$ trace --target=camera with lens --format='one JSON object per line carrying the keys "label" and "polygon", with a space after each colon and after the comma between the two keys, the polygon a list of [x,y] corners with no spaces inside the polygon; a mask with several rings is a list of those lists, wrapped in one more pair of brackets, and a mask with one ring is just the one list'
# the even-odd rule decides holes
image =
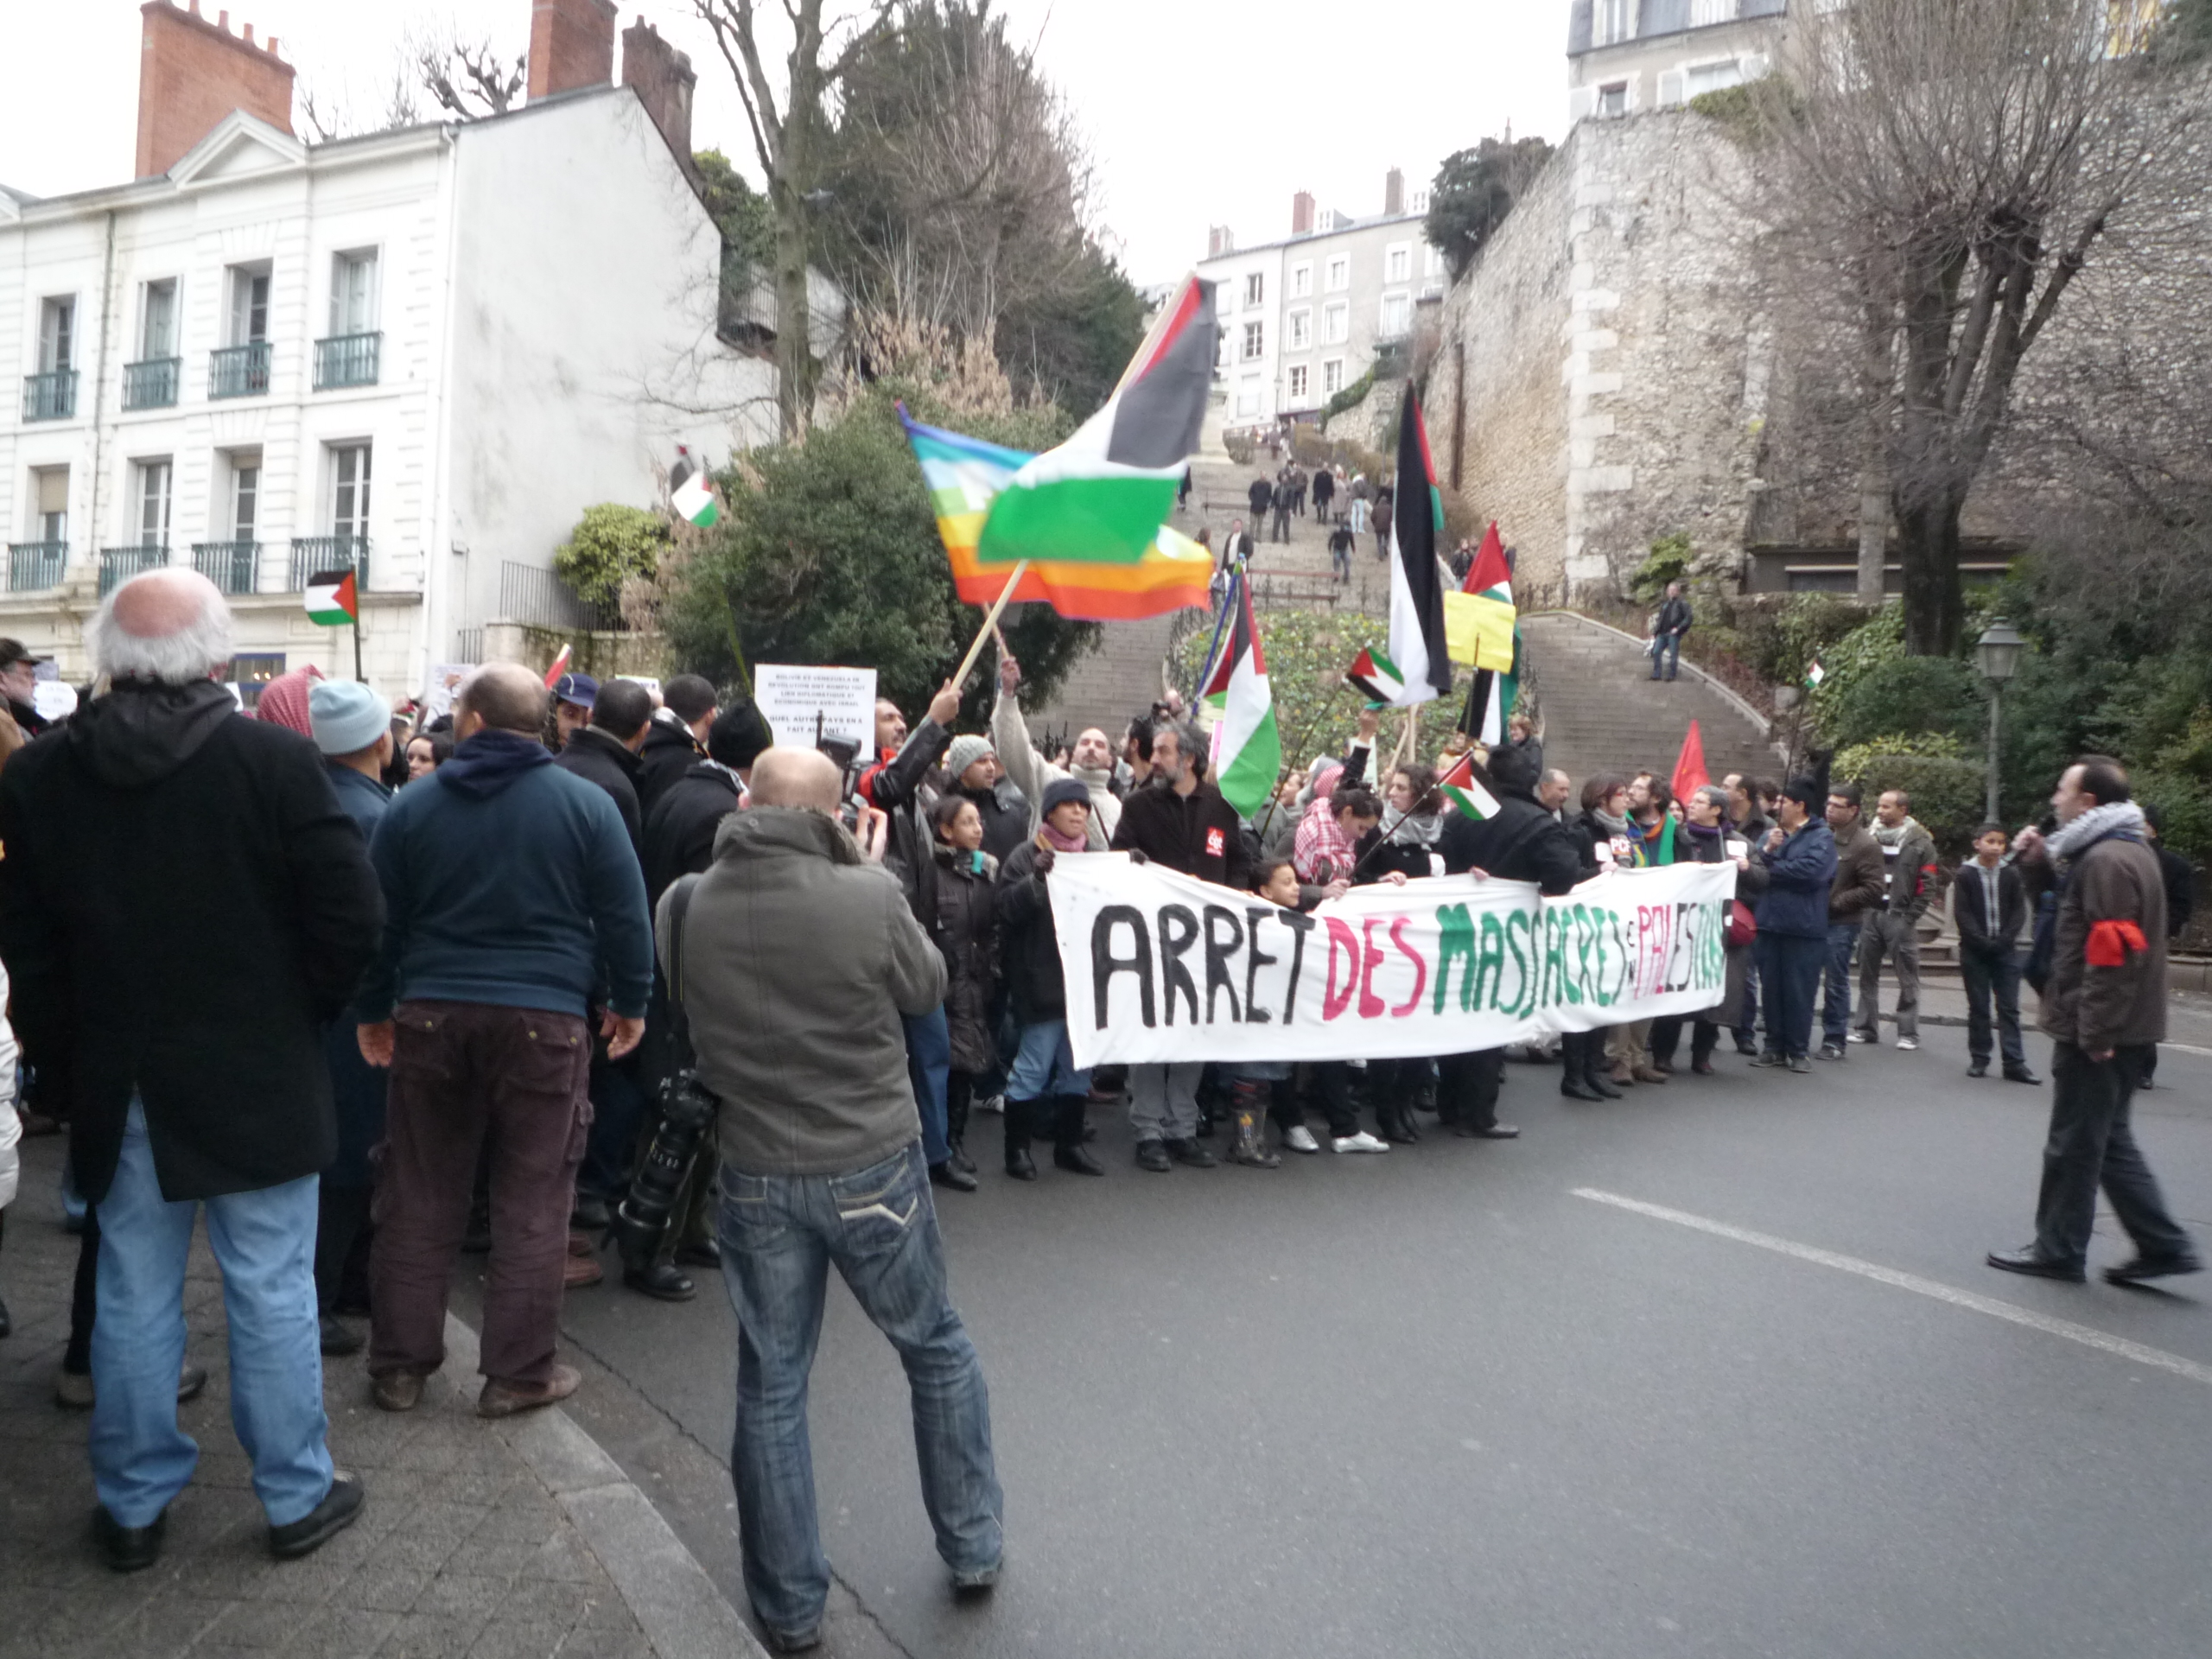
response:
{"label": "camera with lens", "polygon": [[658,1123],[643,1161],[613,1218],[611,1231],[625,1268],[641,1272],[651,1267],[668,1228],[671,1211],[681,1197],[704,1135],[721,1103],[719,1097],[700,1083],[694,1070],[686,1066],[664,1080],[660,1089]]}
{"label": "camera with lens", "polygon": [[858,836],[866,804],[859,792],[859,780],[862,767],[859,760],[859,745],[854,741],[817,734],[817,750],[829,757],[841,770],[838,820],[849,833]]}

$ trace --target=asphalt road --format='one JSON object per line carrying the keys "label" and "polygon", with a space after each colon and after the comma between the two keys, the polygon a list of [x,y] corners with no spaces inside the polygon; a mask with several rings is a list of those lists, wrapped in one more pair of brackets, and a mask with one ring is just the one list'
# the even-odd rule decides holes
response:
{"label": "asphalt road", "polygon": [[[1120,1122],[1103,1125],[1108,1179],[1010,1184],[994,1171],[997,1119],[976,1125],[983,1192],[941,1203],[957,1300],[984,1357],[1007,1506],[1009,1570],[995,1599],[976,1608],[950,1602],[918,1497],[902,1374],[841,1287],[834,1288],[814,1380],[812,1426],[826,1543],[840,1578],[876,1628],[833,1627],[831,1651],[974,1656],[1806,1656],[2205,1655],[2212,1649],[2204,1495],[2212,1486],[2212,1280],[2182,1281],[2174,1296],[2018,1280],[1982,1267],[1982,1252],[2028,1239],[2047,1092],[1964,1077],[1964,1033],[1934,1028],[1917,1054],[1863,1048],[1807,1077],[1749,1071],[1741,1059],[1599,1108],[1561,1101],[1554,1071],[1510,1067],[1506,1115],[1527,1130],[1514,1144],[1436,1137],[1385,1156],[1287,1158],[1280,1171],[1136,1172]],[[609,1287],[570,1297],[569,1326],[613,1417],[625,1406],[664,1413],[702,1459],[728,1446],[733,1326],[718,1294],[670,1308]],[[2212,1054],[2168,1052],[2138,1128],[2176,1210],[2212,1235]],[[1608,1193],[1933,1282],[1919,1290],[1579,1195]],[[1927,1293],[1942,1286],[2158,1350],[2183,1362],[2172,1370]],[[2126,1253],[2107,1218],[2095,1262]]]}

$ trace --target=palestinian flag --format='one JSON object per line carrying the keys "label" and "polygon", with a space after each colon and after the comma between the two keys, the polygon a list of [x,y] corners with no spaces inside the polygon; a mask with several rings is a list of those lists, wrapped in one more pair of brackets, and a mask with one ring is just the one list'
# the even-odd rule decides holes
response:
{"label": "palestinian flag", "polygon": [[1825,671],[1816,658],[1810,665],[1804,677],[1804,683],[1808,689],[1817,690],[1826,677]]}
{"label": "palestinian flag", "polygon": [[1516,626],[1510,636],[1511,653],[1509,666],[1503,671],[1486,668],[1478,669],[1471,679],[1468,701],[1460,722],[1460,729],[1491,748],[1505,740],[1505,721],[1518,703],[1520,670],[1526,643]]}
{"label": "palestinian flag", "polygon": [[1436,555],[1437,537],[1442,527],[1442,510],[1416,390],[1409,380],[1402,398],[1391,538],[1389,653],[1400,668],[1405,683],[1395,702],[1409,705],[1429,701],[1451,690],[1452,680],[1441,581]]}
{"label": "palestinian flag", "polygon": [[677,446],[678,459],[669,477],[671,505],[678,515],[696,527],[708,528],[717,523],[721,510],[712,491],[707,474],[692,459],[687,447]]}
{"label": "palestinian flag", "polygon": [[1370,648],[1362,650],[1344,675],[1345,680],[1363,693],[1370,702],[1395,704],[1401,702],[1404,690],[1404,678],[1394,662],[1381,652]]}
{"label": "palestinian flag", "polygon": [[1211,773],[1222,795],[1240,815],[1248,818],[1265,804],[1279,783],[1283,753],[1267,671],[1246,582],[1236,579],[1233,631],[1201,696],[1218,715],[1213,728]]}
{"label": "palestinian flag", "polygon": [[1172,512],[1187,461],[1197,450],[1214,368],[1217,334],[1213,285],[1192,276],[1160,313],[1107,404],[1060,446],[1027,461],[992,502],[976,547],[979,563],[1004,567],[1026,559],[1071,563],[1135,565],[1152,550]]}
{"label": "palestinian flag", "polygon": [[1491,789],[1487,772],[1474,764],[1471,752],[1463,753],[1439,781],[1439,788],[1459,811],[1469,817],[1479,820],[1494,817],[1499,811],[1499,803]]}
{"label": "palestinian flag", "polygon": [[349,569],[318,573],[309,576],[304,588],[304,607],[310,620],[321,626],[341,626],[359,620],[358,588],[356,572]]}
{"label": "palestinian flag", "polygon": [[543,683],[550,691],[568,671],[572,654],[572,645],[564,642],[544,675]]}
{"label": "palestinian flag", "polygon": [[1517,616],[1511,588],[1511,573],[1496,522],[1492,521],[1460,591],[1444,595],[1449,656],[1453,662],[1472,668],[1510,671],[1513,666],[1514,633]]}
{"label": "palestinian flag", "polygon": [[[1062,616],[1084,620],[1133,620],[1211,604],[1209,586],[1215,565],[1208,550],[1163,524],[1152,546],[1134,566],[1033,559],[1013,596],[1014,601],[1046,601]],[[959,597],[964,603],[988,607],[1005,588],[1007,571],[982,569],[976,545],[992,503],[1033,455],[913,422],[902,408],[899,411],[905,432],[919,463]]]}

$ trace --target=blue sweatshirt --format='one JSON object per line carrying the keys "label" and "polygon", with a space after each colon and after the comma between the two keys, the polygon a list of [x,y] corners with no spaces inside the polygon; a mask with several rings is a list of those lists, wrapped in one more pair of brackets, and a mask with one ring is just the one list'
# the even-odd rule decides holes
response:
{"label": "blue sweatshirt", "polygon": [[1755,911],[1757,924],[1762,932],[1783,936],[1826,938],[1828,931],[1828,898],[1839,862],[1833,834],[1823,818],[1814,817],[1766,857],[1769,884]]}
{"label": "blue sweatshirt", "polygon": [[394,797],[377,829],[370,851],[389,909],[384,945],[357,999],[361,1020],[387,1019],[397,1000],[456,1001],[585,1014],[603,984],[614,1013],[633,1018],[645,1014],[653,973],[651,926],[641,871],[619,811],[603,790],[552,766],[543,747],[515,734],[485,731],[464,742],[444,768]]}

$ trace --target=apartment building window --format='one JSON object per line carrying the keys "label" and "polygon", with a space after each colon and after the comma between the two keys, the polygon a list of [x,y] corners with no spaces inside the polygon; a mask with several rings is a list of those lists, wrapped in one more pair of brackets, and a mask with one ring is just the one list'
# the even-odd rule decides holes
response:
{"label": "apartment building window", "polygon": [[1597,0],[1593,22],[1593,45],[1600,46],[1615,44],[1634,38],[1637,0]]}
{"label": "apartment building window", "polygon": [[1307,365],[1301,364],[1290,366],[1287,379],[1289,398],[1294,405],[1303,404],[1308,396],[1309,370]]}
{"label": "apartment building window", "polygon": [[1342,291],[1349,287],[1350,273],[1350,259],[1348,254],[1331,257],[1325,266],[1325,284],[1326,289],[1332,292]]}
{"label": "apartment building window", "polygon": [[332,532],[334,537],[365,539],[369,531],[372,448],[367,443],[337,447],[332,449]]}
{"label": "apartment building window", "polygon": [[73,417],[77,375],[74,364],[76,300],[73,296],[54,296],[41,301],[36,372],[24,377],[24,420],[63,419]]}
{"label": "apartment building window", "polygon": [[209,396],[216,398],[266,394],[270,388],[270,349],[269,334],[271,272],[266,265],[233,267],[229,270],[225,344],[211,354]]}
{"label": "apartment building window", "polygon": [[1425,217],[1428,212],[1432,197],[1431,189],[1422,187],[1409,193],[1407,201],[1407,211],[1410,216]]}
{"label": "apartment building window", "polygon": [[1339,358],[1324,359],[1321,365],[1322,392],[1325,397],[1331,397],[1342,391],[1344,384],[1344,360]]}
{"label": "apartment building window", "polygon": [[177,403],[181,365],[178,352],[178,282],[174,277],[144,283],[141,290],[137,360],[124,365],[123,403],[126,410],[168,407]]}
{"label": "apartment building window", "polygon": [[1409,280],[1411,272],[1411,245],[1408,243],[1392,244],[1385,249],[1384,279],[1387,283],[1402,283]]}
{"label": "apartment building window", "polygon": [[259,479],[261,455],[259,450],[238,450],[227,454],[227,509],[220,515],[228,536],[194,545],[194,565],[226,594],[251,594],[257,591],[259,545],[257,538]]}
{"label": "apartment building window", "polygon": [[1243,361],[1257,360],[1263,353],[1264,334],[1264,323],[1253,321],[1243,325],[1241,355]]}
{"label": "apartment building window", "polygon": [[253,542],[257,537],[260,455],[257,451],[236,454],[232,461],[231,474],[230,527],[233,541]]}
{"label": "apartment building window", "polygon": [[1297,350],[1305,348],[1311,345],[1312,314],[1310,308],[1291,311],[1287,317],[1288,336],[1287,349]]}
{"label": "apartment building window", "polygon": [[1238,387],[1236,410],[1239,416],[1254,416],[1260,412],[1260,378],[1255,374],[1246,374],[1241,378]]}
{"label": "apartment building window", "polygon": [[1323,314],[1323,342],[1330,344],[1343,344],[1348,338],[1349,306],[1347,302],[1338,302],[1325,306]]}
{"label": "apartment building window", "polygon": [[53,588],[60,584],[67,554],[69,467],[32,468],[29,497],[31,511],[29,530],[30,541],[9,543],[5,573],[8,591],[23,594]]}
{"label": "apartment building window", "polygon": [[1402,337],[1410,331],[1410,296],[1402,292],[1384,296],[1382,301],[1379,333],[1381,339],[1395,339]]}
{"label": "apartment building window", "polygon": [[138,546],[154,548],[166,546],[169,531],[173,477],[173,464],[168,458],[141,461],[134,465],[134,517]]}
{"label": "apartment building window", "polygon": [[1433,245],[1423,245],[1423,273],[1425,276],[1440,276],[1446,270],[1444,251]]}
{"label": "apartment building window", "polygon": [[1262,302],[1264,295],[1264,273],[1256,271],[1246,274],[1244,284],[1243,304],[1246,308],[1260,306]]}
{"label": "apartment building window", "polygon": [[1689,66],[1684,74],[1684,97],[1690,98],[1740,85],[1745,79],[1741,60],[1732,58]]}
{"label": "apartment building window", "polygon": [[1313,290],[1313,264],[1309,261],[1292,265],[1290,275],[1290,291],[1292,298],[1302,298],[1309,296]]}
{"label": "apartment building window", "polygon": [[1600,118],[1613,118],[1624,116],[1628,112],[1628,82],[1621,81],[1601,86],[1598,90],[1594,111]]}
{"label": "apartment building window", "polygon": [[316,390],[375,385],[378,380],[381,334],[376,329],[378,257],[374,250],[338,253],[334,257],[327,335],[316,342],[313,385]]}

